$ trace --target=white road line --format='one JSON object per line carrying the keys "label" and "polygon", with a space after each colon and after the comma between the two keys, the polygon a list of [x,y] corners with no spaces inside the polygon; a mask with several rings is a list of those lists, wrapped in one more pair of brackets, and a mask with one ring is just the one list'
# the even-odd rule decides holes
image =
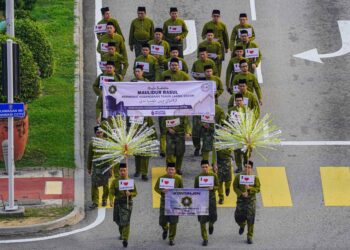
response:
{"label": "white road line", "polygon": [[261,84],[263,83],[262,68],[261,70],[262,65],[261,61],[259,65],[256,69],[256,72],[258,83]]}
{"label": "white road line", "polygon": [[257,20],[256,13],[256,11],[255,0],[250,0],[251,16],[252,20],[255,21]]}
{"label": "white road line", "polygon": [[[280,145],[281,146],[350,146],[350,141],[282,141]],[[192,146],[193,145],[192,141],[187,141],[184,143],[188,146]]]}
{"label": "white road line", "polygon": [[[102,7],[102,0],[95,0],[95,24],[97,24],[101,17],[101,13],[100,10]],[[100,55],[96,50],[96,63],[97,75],[101,74],[102,72],[99,66],[100,59]],[[98,44],[98,40],[96,34],[95,36],[95,48],[96,48]]]}
{"label": "white road line", "polygon": [[59,238],[64,237],[83,232],[93,229],[104,221],[106,213],[106,208],[98,208],[98,214],[96,220],[91,224],[85,227],[68,232],[63,233],[44,237],[32,238],[21,239],[7,240],[0,240],[0,244],[20,243],[33,242],[37,241],[41,241]]}
{"label": "white road line", "polygon": [[188,55],[191,54],[197,50],[197,36],[195,22],[194,20],[185,20],[188,30],[188,34],[186,38],[186,48],[184,51],[184,55]]}

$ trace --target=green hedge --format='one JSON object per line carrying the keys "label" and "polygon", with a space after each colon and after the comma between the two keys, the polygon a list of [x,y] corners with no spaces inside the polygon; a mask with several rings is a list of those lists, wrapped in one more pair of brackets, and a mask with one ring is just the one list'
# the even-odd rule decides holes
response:
{"label": "green hedge", "polygon": [[[41,83],[40,78],[38,73],[39,71],[38,67],[34,59],[31,51],[26,44],[18,39],[13,40],[18,43],[20,48],[20,88],[21,90],[20,95],[15,97],[15,101],[23,102],[28,103],[33,100],[37,98],[40,94],[41,88]],[[4,35],[0,35],[0,43],[5,43],[9,36]],[[7,98],[4,96],[0,96],[0,102],[7,102]],[[2,73],[2,64],[0,64],[0,73]],[[0,56],[1,54],[1,46],[0,48]]]}
{"label": "green hedge", "polygon": [[[32,10],[37,0],[14,0],[15,5],[15,9],[21,9],[28,10]],[[0,10],[5,10],[6,8],[6,0],[0,0]]]}
{"label": "green hedge", "polygon": [[46,34],[42,26],[36,22],[28,19],[20,19],[15,21],[15,36],[23,41],[29,48],[32,52],[34,59],[39,67],[40,75],[42,77],[48,77],[52,75],[53,71],[53,51],[52,46],[48,39]]}

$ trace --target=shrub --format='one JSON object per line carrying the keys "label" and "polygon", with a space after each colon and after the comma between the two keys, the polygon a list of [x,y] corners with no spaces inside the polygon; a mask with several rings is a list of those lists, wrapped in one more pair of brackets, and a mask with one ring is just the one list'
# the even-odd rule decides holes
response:
{"label": "shrub", "polygon": [[31,15],[30,11],[21,9],[19,10],[15,10],[15,19],[28,19],[32,20],[36,21],[35,20]]}
{"label": "shrub", "polygon": [[[15,97],[15,102],[23,102],[27,103],[37,98],[40,94],[41,89],[41,85],[40,78],[38,74],[38,67],[36,63],[30,50],[25,43],[18,39],[12,39],[19,44],[20,50],[20,59],[19,57],[20,63],[20,95]],[[6,41],[9,37],[5,35],[0,35],[0,43],[6,43]],[[0,102],[7,102],[7,98],[4,96],[0,96]],[[2,64],[0,64],[0,73],[2,73]],[[0,47],[0,55],[1,53],[1,45]]]}
{"label": "shrub", "polygon": [[38,65],[41,77],[48,77],[52,75],[53,71],[53,50],[51,45],[43,28],[39,24],[34,21],[27,19],[20,19],[15,21],[15,36],[24,42],[29,48],[32,52],[34,59]]}
{"label": "shrub", "polygon": [[[36,0],[14,0],[15,5],[15,9],[21,9],[28,10],[32,10],[36,2]],[[0,10],[1,10],[5,11],[6,7],[6,0],[0,0]]]}

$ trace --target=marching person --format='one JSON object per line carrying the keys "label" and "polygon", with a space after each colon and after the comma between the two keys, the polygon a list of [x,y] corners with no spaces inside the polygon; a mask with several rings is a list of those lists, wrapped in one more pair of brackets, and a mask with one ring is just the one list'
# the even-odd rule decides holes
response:
{"label": "marching person", "polygon": [[[235,220],[239,227],[239,235],[243,235],[246,224],[248,225],[247,240],[248,245],[253,243],[253,237],[255,217],[256,207],[256,193],[260,193],[260,181],[258,176],[254,176],[254,184],[250,185],[241,184],[240,182],[241,178],[241,174],[236,174],[233,185],[234,190],[237,196],[237,206],[235,212]],[[244,171],[244,175],[249,175],[249,176],[253,175],[253,161],[248,161],[245,165]]]}
{"label": "marching person", "polygon": [[[101,64],[102,62],[106,63],[108,61],[113,61],[115,65],[115,70],[116,74],[122,75],[124,79],[128,66],[129,66],[127,58],[126,59],[116,51],[116,43],[114,42],[108,42],[108,53],[101,56]],[[100,68],[104,71],[105,69]]]}
{"label": "marching person", "polygon": [[[120,27],[118,21],[114,18],[112,18],[111,13],[109,7],[104,7],[102,8],[101,9],[101,13],[103,17],[104,18],[97,23],[100,24],[107,24],[108,22],[112,22],[114,25],[116,33],[123,37],[123,41],[124,40],[124,36],[123,35]],[[98,40],[105,34],[107,33],[105,32],[101,32],[103,33],[98,33],[97,36]]]}
{"label": "marching person", "polygon": [[218,99],[219,97],[223,92],[224,91],[222,82],[220,78],[221,77],[215,76],[213,74],[213,67],[210,65],[205,65],[204,67],[206,80],[213,81],[216,83],[215,100],[215,104],[218,104]]}
{"label": "marching person", "polygon": [[214,228],[214,224],[217,220],[217,214],[216,197],[215,192],[217,191],[218,187],[218,179],[216,174],[212,172],[209,171],[209,164],[208,160],[202,160],[201,163],[202,172],[198,175],[195,178],[194,188],[200,188],[200,179],[204,177],[208,177],[208,176],[213,178],[213,186],[203,187],[209,189],[209,215],[199,216],[198,215],[198,220],[200,223],[201,231],[201,235],[203,240],[202,245],[207,247],[208,243],[208,236],[206,227],[206,223],[209,223],[209,235],[213,234]]}
{"label": "marching person", "polygon": [[170,69],[163,72],[161,76],[161,80],[164,81],[165,79],[165,77],[169,76],[172,82],[173,81],[186,81],[190,80],[190,78],[188,74],[183,71],[182,72],[179,68],[180,58],[171,58],[170,61]]}
{"label": "marching person", "polygon": [[141,65],[137,65],[134,69],[134,78],[131,79],[131,82],[149,82],[148,79],[147,79],[142,75],[144,74],[143,70],[143,66]]}
{"label": "marching person", "polygon": [[149,52],[156,58],[157,58],[160,70],[160,74],[161,73],[165,70],[167,62],[167,60],[170,56],[170,47],[167,41],[163,40],[163,29],[161,28],[156,28],[154,34],[154,39],[149,41],[148,43],[149,43],[151,47],[151,51]]}
{"label": "marching person", "polygon": [[253,41],[255,38],[255,32],[253,26],[248,23],[248,17],[246,13],[241,13],[239,16],[239,24],[235,26],[234,27],[231,33],[230,42],[230,48],[233,53],[234,49],[234,45],[235,46],[242,40],[241,35],[241,31],[243,30],[247,31],[248,36],[250,37],[250,41]]}
{"label": "marching person", "polygon": [[173,45],[170,49],[170,58],[167,59],[167,64],[165,66],[165,70],[168,70],[170,67],[170,60],[173,58],[177,58],[179,61],[179,69],[184,72],[188,74],[188,66],[186,62],[183,58],[179,57],[179,51],[178,47],[174,46]]}
{"label": "marching person", "polygon": [[150,55],[150,46],[148,43],[144,43],[143,45],[142,43],[142,54],[136,58],[134,64],[134,68],[138,65],[142,65],[143,67],[144,77],[150,81],[154,81],[159,78],[159,68],[158,61],[154,56]]}
{"label": "marching person", "polygon": [[146,43],[153,38],[154,34],[154,24],[152,20],[148,17],[146,15],[146,8],[142,6],[138,7],[137,12],[138,17],[133,20],[130,27],[129,36],[129,43],[130,49],[131,51],[135,50],[135,57],[137,57],[142,54],[141,53],[142,48],[142,44]]}
{"label": "marching person", "polygon": [[[106,171],[106,173],[102,172],[109,167],[109,164],[105,164],[99,165],[93,162],[93,158],[98,158],[98,154],[94,150],[93,142],[91,141],[89,144],[88,152],[87,163],[88,174],[91,175],[91,192],[92,204],[88,207],[94,209],[98,207],[99,201],[99,187],[102,186],[103,188],[102,202],[102,206],[107,206],[107,200],[109,192],[108,181],[111,176],[111,171]],[[94,130],[96,137],[101,138],[103,137],[103,132],[99,126],[95,126]]]}
{"label": "marching person", "polygon": [[181,177],[182,176],[177,175],[176,172],[175,164],[170,162],[168,162],[166,168],[166,174],[158,178],[158,179],[154,187],[154,189],[157,193],[161,195],[160,203],[159,224],[162,228],[163,229],[162,238],[164,241],[168,236],[168,232],[169,234],[169,245],[171,246],[175,245],[174,238],[175,240],[177,224],[179,219],[178,216],[165,216],[165,196],[169,189],[166,189],[160,188],[160,183],[162,178],[170,179],[174,179],[174,186],[171,188],[183,188],[183,181]]}
{"label": "marching person", "polygon": [[137,196],[137,191],[135,183],[132,190],[120,190],[120,185],[119,180],[129,180],[128,173],[128,169],[126,163],[119,163],[119,177],[113,180],[110,186],[110,206],[114,207],[113,212],[113,220],[118,226],[120,235],[119,239],[124,241],[122,243],[124,247],[128,247],[128,240],[130,232],[130,221],[132,212],[133,204],[133,198]]}
{"label": "marching person", "polygon": [[170,10],[170,16],[171,18],[164,22],[163,29],[165,40],[169,43],[170,47],[175,46],[177,46],[179,50],[179,57],[183,58],[184,57],[183,52],[183,41],[185,40],[188,33],[188,29],[184,20],[178,18],[178,9],[175,7],[171,7]]}
{"label": "marching person", "polygon": [[106,29],[107,33],[101,36],[98,43],[97,48],[97,52],[102,56],[108,53],[108,43],[110,42],[114,42],[116,46],[116,51],[123,56],[124,59],[127,60],[127,52],[125,47],[125,43],[123,37],[115,32],[115,27],[113,22],[108,22],[106,25]]}
{"label": "marching person", "polygon": [[243,57],[244,51],[242,46],[236,46],[235,49],[235,57],[231,58],[227,67],[226,74],[226,88],[228,92],[232,95],[234,92],[235,91],[231,88],[234,86],[233,81],[234,78],[237,74],[241,72],[240,63],[243,60],[247,60]]}
{"label": "marching person", "polygon": [[198,56],[199,58],[193,63],[191,73],[192,77],[196,80],[205,80],[204,66],[207,65],[211,65],[213,68],[213,73],[216,77],[217,75],[217,71],[216,66],[214,61],[209,58],[208,57],[207,49],[204,47],[200,47],[198,50]]}

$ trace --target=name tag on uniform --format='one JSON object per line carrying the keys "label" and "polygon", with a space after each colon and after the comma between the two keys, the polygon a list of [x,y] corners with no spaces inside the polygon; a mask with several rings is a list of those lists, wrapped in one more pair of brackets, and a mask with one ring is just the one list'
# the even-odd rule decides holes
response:
{"label": "name tag on uniform", "polygon": [[142,125],[144,122],[144,117],[142,116],[131,116],[129,122],[130,120],[130,123]]}
{"label": "name tag on uniform", "polygon": [[201,115],[201,122],[208,123],[213,123],[215,122],[214,117],[213,115]]}
{"label": "name tag on uniform", "polygon": [[133,179],[130,179],[126,180],[119,180],[119,189],[120,191],[129,190],[134,190],[134,181]]}
{"label": "name tag on uniform", "polygon": [[194,78],[205,78],[205,73],[203,72],[204,73],[200,72],[193,72],[191,73]]}
{"label": "name tag on uniform", "polygon": [[97,24],[96,26],[95,24],[94,31],[96,34],[102,33],[106,33],[106,28],[107,24]]}
{"label": "name tag on uniform", "polygon": [[180,125],[180,118],[175,118],[177,119],[167,120],[166,121],[166,127],[168,128],[170,127],[174,127]]}
{"label": "name tag on uniform", "polygon": [[239,91],[238,85],[234,85],[233,87],[233,91],[234,93],[238,93]]}
{"label": "name tag on uniform", "polygon": [[145,62],[137,62],[135,63],[137,67],[137,65],[142,65],[143,67],[143,71],[147,73],[149,73],[149,63]]}
{"label": "name tag on uniform", "polygon": [[238,29],[238,34],[240,38],[241,36],[241,31],[246,30],[248,33],[248,37],[252,37],[252,28],[241,28],[243,29]]}
{"label": "name tag on uniform", "polygon": [[243,101],[245,106],[248,106],[249,100],[249,98],[245,97],[244,96]]}
{"label": "name tag on uniform", "polygon": [[178,34],[182,33],[182,26],[168,26],[168,33],[171,34]]}
{"label": "name tag on uniform", "polygon": [[102,87],[102,85],[103,85],[110,82],[114,82],[114,77],[112,76],[100,76],[100,87]]}
{"label": "name tag on uniform", "polygon": [[240,175],[240,184],[243,185],[254,185],[255,181],[255,175]]}
{"label": "name tag on uniform", "polygon": [[235,63],[233,66],[234,66],[233,69],[235,73],[241,72],[240,65],[239,63]]}
{"label": "name tag on uniform", "polygon": [[99,66],[102,71],[106,69],[106,67],[107,61],[100,61],[99,64]]}
{"label": "name tag on uniform", "polygon": [[164,55],[164,47],[159,45],[151,45],[151,54],[154,55]]}
{"label": "name tag on uniform", "polygon": [[212,176],[199,176],[199,187],[213,187],[214,185],[214,177]]}
{"label": "name tag on uniform", "polygon": [[159,188],[162,189],[174,189],[175,183],[175,179],[171,178],[160,178]]}
{"label": "name tag on uniform", "polygon": [[100,43],[100,48],[102,52],[108,52],[108,43]]}
{"label": "name tag on uniform", "polygon": [[[182,72],[183,68],[183,65],[181,60],[180,59],[178,64],[179,66],[179,70],[181,70]],[[170,70],[170,60],[168,63],[168,67]]]}
{"label": "name tag on uniform", "polygon": [[255,58],[259,57],[259,48],[248,48],[250,49],[246,49],[245,52],[245,57],[248,58]]}
{"label": "name tag on uniform", "polygon": [[217,58],[217,54],[215,53],[208,53],[208,57],[211,59],[216,59]]}

